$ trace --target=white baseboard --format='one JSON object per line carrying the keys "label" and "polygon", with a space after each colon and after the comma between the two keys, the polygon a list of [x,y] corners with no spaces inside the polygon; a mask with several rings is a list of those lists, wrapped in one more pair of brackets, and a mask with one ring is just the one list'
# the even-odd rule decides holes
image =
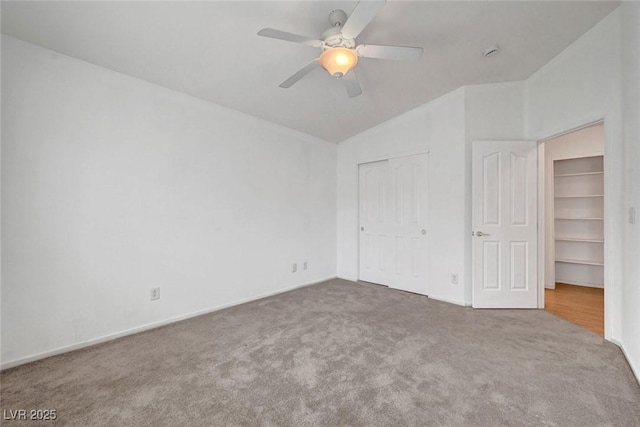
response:
{"label": "white baseboard", "polygon": [[640,367],[639,367],[635,365],[633,360],[630,356],[625,349],[624,345],[621,341],[612,338],[609,341],[615,344],[620,348],[630,367],[639,385],[640,385]]}
{"label": "white baseboard", "polygon": [[24,357],[0,364],[0,371],[49,357],[69,352],[109,341],[126,336],[157,328],[162,326],[213,312],[245,303],[287,292],[300,288],[310,286],[337,278],[333,276],[309,283],[288,287],[251,297],[238,300],[228,303],[174,317],[125,330],[74,344],[57,348],[33,355]]}
{"label": "white baseboard", "polygon": [[[453,304],[461,306],[471,306],[471,303],[462,301],[454,300],[446,298],[441,298],[436,296],[428,295],[428,298],[439,301]],[[358,282],[358,279],[349,278],[345,277],[338,276],[337,278],[353,282]],[[382,286],[387,286],[385,285],[379,285]]]}
{"label": "white baseboard", "polygon": [[585,287],[604,289],[604,285],[591,284],[587,284],[583,282],[577,282],[569,280],[558,280],[557,284],[558,283],[571,285]]}
{"label": "white baseboard", "polygon": [[456,305],[463,306],[471,306],[471,304],[463,301],[459,301],[451,299],[445,298],[443,298],[436,296],[429,295],[428,297],[431,299]]}

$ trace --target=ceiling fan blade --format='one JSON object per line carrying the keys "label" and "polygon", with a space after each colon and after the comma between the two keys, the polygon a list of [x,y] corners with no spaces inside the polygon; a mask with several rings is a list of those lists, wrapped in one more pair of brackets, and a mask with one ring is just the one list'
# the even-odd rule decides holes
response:
{"label": "ceiling fan blade", "polygon": [[256,33],[261,36],[297,43],[303,44],[314,47],[321,47],[323,43],[321,40],[312,39],[308,37],[286,32],[274,29],[269,28],[265,28]]}
{"label": "ceiling fan blade", "polygon": [[358,96],[362,94],[362,91],[356,75],[355,70],[352,69],[344,76],[341,79],[344,83],[345,88],[350,99]]}
{"label": "ceiling fan blade", "polygon": [[342,35],[347,39],[355,39],[361,32],[373,19],[379,10],[387,0],[360,0],[347,20],[342,29]]}
{"label": "ceiling fan blade", "polygon": [[284,88],[288,88],[290,87],[299,80],[313,70],[319,66],[317,58],[310,63],[298,71],[279,85],[279,87]]}
{"label": "ceiling fan blade", "polygon": [[415,61],[419,59],[423,52],[423,48],[419,47],[384,46],[382,45],[368,45],[365,44],[357,46],[356,51],[360,57],[392,60],[407,61]]}

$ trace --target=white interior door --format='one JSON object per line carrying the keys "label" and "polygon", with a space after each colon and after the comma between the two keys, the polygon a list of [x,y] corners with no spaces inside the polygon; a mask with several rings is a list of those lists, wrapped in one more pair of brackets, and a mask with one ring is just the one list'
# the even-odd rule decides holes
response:
{"label": "white interior door", "polygon": [[427,154],[420,154],[391,159],[384,161],[360,165],[360,279],[416,293],[427,294],[427,261],[428,257],[427,232]]}
{"label": "white interior door", "polygon": [[533,141],[477,141],[473,143],[472,168],[472,246],[473,268],[472,276],[473,288],[472,303],[474,308],[537,308],[537,143]]}

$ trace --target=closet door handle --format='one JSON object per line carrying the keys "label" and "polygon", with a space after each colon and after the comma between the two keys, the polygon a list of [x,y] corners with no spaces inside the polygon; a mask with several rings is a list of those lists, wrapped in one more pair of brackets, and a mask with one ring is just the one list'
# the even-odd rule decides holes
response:
{"label": "closet door handle", "polygon": [[487,233],[483,233],[482,231],[477,231],[475,234],[477,237],[489,236],[491,235]]}

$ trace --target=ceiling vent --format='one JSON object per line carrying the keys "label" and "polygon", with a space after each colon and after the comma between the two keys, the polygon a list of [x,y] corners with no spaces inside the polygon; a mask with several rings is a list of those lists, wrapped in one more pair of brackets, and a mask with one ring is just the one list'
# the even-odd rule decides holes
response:
{"label": "ceiling vent", "polygon": [[483,54],[484,57],[490,57],[495,55],[500,51],[500,47],[497,45],[492,45],[485,50]]}

